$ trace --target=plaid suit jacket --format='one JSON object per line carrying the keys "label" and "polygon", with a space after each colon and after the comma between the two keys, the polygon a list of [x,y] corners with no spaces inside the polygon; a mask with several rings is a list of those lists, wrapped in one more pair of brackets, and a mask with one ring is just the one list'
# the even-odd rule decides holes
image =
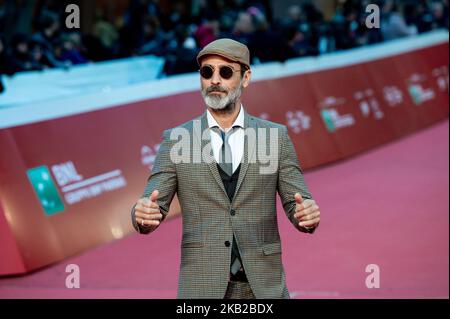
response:
{"label": "plaid suit jacket", "polygon": [[[299,192],[304,199],[312,198],[305,184],[294,147],[289,137],[285,126],[256,118],[245,112],[244,127],[247,133],[251,128],[259,137],[255,139],[245,138],[241,168],[233,201],[230,203],[211,151],[206,111],[202,116],[173,129],[165,131],[152,171],[142,197],[148,197],[155,188],[159,191],[158,203],[164,219],[168,212],[173,196],[177,193],[182,212],[182,227],[181,260],[178,290],[178,298],[224,298],[230,274],[231,246],[225,242],[232,243],[234,233],[248,280],[256,298],[289,298],[282,261],[280,236],[278,231],[276,207],[276,194],[279,194],[286,214],[291,222],[299,231],[309,232],[298,225],[298,221],[293,217],[295,210],[294,193]],[[261,174],[260,168],[268,165],[260,160],[262,152],[268,150],[270,141],[269,134],[272,128],[272,138],[279,150],[272,155],[278,161],[273,172]],[[181,154],[180,136],[189,137],[183,161],[172,159],[175,153]],[[138,225],[135,220],[133,208],[132,219],[134,228],[142,234],[150,231]],[[266,143],[266,149],[260,146]]]}

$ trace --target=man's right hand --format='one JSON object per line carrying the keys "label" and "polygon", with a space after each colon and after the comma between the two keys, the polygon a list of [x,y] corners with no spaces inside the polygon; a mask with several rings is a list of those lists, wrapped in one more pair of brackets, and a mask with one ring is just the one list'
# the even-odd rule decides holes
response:
{"label": "man's right hand", "polygon": [[156,201],[159,193],[158,190],[154,190],[148,198],[142,198],[137,201],[135,208],[135,219],[138,224],[145,227],[151,227],[158,226],[163,216],[160,211],[159,206]]}

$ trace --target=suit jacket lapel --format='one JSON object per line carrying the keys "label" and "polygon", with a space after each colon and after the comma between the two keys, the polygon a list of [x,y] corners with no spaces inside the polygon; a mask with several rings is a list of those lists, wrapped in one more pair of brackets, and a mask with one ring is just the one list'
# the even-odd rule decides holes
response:
{"label": "suit jacket lapel", "polygon": [[[215,180],[220,187],[223,191],[225,195],[228,199],[228,196],[225,189],[217,167],[217,162],[216,162],[212,153],[210,134],[207,118],[206,111],[200,118],[201,127],[200,130],[194,129],[195,135],[199,144],[196,145],[201,145],[201,151],[202,161],[204,160],[209,168]],[[205,152],[206,149],[209,152]],[[203,134],[203,139],[201,138]]]}
{"label": "suit jacket lapel", "polygon": [[[250,139],[250,143],[248,138],[244,137],[244,151],[243,156],[241,161],[241,165],[239,177],[237,183],[235,192],[234,197],[235,199],[248,169],[250,162],[252,162],[256,147],[256,140]],[[257,126],[253,118],[245,111],[244,126],[244,130],[251,129],[249,130],[253,130],[256,138]]]}

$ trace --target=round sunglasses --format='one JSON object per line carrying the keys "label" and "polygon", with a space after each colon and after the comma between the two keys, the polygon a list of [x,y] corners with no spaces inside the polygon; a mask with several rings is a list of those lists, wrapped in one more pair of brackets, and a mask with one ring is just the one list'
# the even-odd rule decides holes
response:
{"label": "round sunglasses", "polygon": [[[219,74],[221,78],[225,79],[229,79],[233,76],[234,72],[241,72],[241,70],[234,70],[232,67],[228,66],[220,66],[219,69]],[[209,65],[206,65],[201,67],[199,71],[201,76],[205,79],[209,79],[213,76],[215,69],[215,68]]]}

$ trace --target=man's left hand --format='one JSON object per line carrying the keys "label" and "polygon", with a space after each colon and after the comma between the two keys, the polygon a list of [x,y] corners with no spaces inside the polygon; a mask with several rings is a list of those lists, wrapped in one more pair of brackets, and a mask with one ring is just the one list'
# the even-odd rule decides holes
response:
{"label": "man's left hand", "polygon": [[306,228],[313,228],[317,227],[320,221],[320,213],[319,208],[315,201],[311,199],[306,199],[304,200],[300,194],[296,192],[295,197],[296,205],[294,217],[299,221],[299,226]]}

